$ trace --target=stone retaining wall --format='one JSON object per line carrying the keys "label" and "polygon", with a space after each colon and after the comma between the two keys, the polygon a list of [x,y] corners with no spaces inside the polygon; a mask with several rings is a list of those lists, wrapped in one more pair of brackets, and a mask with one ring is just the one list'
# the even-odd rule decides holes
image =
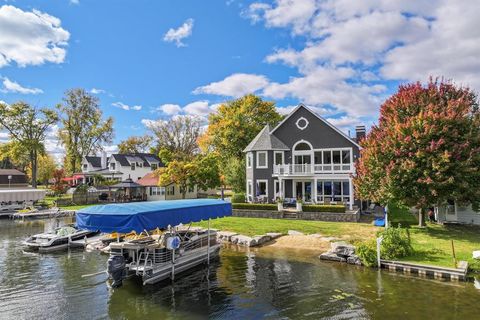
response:
{"label": "stone retaining wall", "polygon": [[301,220],[331,221],[340,222],[356,222],[359,220],[360,214],[359,210],[352,212],[341,213],[321,212],[283,212],[267,210],[253,210],[233,209],[233,216],[239,217],[262,218],[284,219],[285,218],[295,218]]}

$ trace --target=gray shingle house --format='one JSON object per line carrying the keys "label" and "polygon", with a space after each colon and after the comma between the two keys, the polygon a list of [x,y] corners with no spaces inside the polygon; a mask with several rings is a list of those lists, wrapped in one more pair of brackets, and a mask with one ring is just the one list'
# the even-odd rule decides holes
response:
{"label": "gray shingle house", "polygon": [[[247,201],[273,202],[277,197],[300,199],[307,203],[334,204],[343,203],[351,209],[354,204],[353,188],[351,176],[355,173],[354,161],[359,157],[360,147],[356,141],[345,134],[337,128],[302,104],[300,104],[274,128],[266,125],[244,150],[246,158]],[[357,138],[366,134],[363,126],[357,128]]]}

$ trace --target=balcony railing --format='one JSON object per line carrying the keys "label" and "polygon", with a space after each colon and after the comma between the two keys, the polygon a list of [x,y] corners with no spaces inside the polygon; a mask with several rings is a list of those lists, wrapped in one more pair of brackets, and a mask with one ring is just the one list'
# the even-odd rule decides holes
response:
{"label": "balcony railing", "polygon": [[274,175],[286,176],[291,175],[310,175],[320,173],[353,173],[353,164],[286,164],[284,165],[274,165],[273,172]]}

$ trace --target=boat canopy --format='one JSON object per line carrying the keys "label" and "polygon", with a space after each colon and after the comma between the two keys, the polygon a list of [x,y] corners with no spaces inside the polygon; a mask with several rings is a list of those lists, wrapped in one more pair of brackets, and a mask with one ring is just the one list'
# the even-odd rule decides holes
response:
{"label": "boat canopy", "polygon": [[77,211],[76,218],[77,228],[110,233],[112,232],[127,233],[132,231],[141,232],[145,230],[149,231],[157,228],[166,228],[170,225],[173,226],[187,223],[232,215],[232,207],[230,202],[214,199],[193,199],[189,200],[177,200],[142,202],[119,204],[110,204],[93,206],[84,208]]}

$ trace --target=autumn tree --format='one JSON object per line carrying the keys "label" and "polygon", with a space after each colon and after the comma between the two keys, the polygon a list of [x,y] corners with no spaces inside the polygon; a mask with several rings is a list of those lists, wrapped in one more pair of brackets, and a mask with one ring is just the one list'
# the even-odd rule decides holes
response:
{"label": "autumn tree", "polygon": [[103,144],[112,142],[113,136],[113,118],[109,117],[105,121],[102,116],[102,112],[100,108],[98,98],[90,94],[83,89],[71,89],[66,92],[62,103],[57,106],[61,114],[61,121],[62,127],[59,132],[59,137],[61,142],[65,147],[66,153],[65,162],[66,172],[71,173],[79,171],[81,163],[83,157],[97,152],[101,150]]}
{"label": "autumn tree", "polygon": [[51,188],[54,192],[57,195],[65,193],[65,192],[68,187],[68,186],[64,180],[65,176],[65,174],[64,169],[55,169],[53,173],[53,178],[54,182]]}
{"label": "autumn tree", "polygon": [[450,200],[466,204],[472,204],[474,208],[478,208],[480,201],[480,190],[477,185],[480,180],[480,116],[478,100],[476,94],[468,88],[456,86],[450,82],[431,80],[426,86],[416,83],[399,86],[399,90],[381,106],[378,126],[374,126],[362,144],[361,156],[356,165],[357,176],[353,179],[358,197],[381,203],[397,202],[401,204],[419,209],[419,225],[424,226],[423,209],[443,204]]}
{"label": "autumn tree", "polygon": [[160,120],[151,122],[148,127],[154,136],[155,149],[155,153],[158,153],[163,150],[168,152],[176,159],[182,161],[193,158],[199,151],[197,141],[201,133],[202,123],[200,118],[192,116],[177,116],[168,121]]}
{"label": "autumn tree", "polygon": [[37,167],[38,155],[43,153],[45,149],[44,143],[48,129],[59,120],[57,113],[53,110],[45,108],[41,109],[34,108],[24,102],[18,102],[11,105],[0,103],[0,128],[4,128],[8,131],[10,139],[15,143],[15,146],[27,153],[32,174],[31,177],[32,183],[32,187],[36,188],[37,184]]}
{"label": "autumn tree", "polygon": [[118,146],[119,152],[120,153],[126,154],[131,153],[144,153],[149,152],[151,146],[152,140],[153,140],[151,136],[145,135],[143,136],[133,136],[129,137],[125,140],[121,141]]}
{"label": "autumn tree", "polygon": [[243,150],[256,136],[266,124],[273,125],[277,124],[280,120],[281,116],[276,110],[274,102],[263,101],[260,97],[250,94],[238,99],[227,102],[219,106],[217,111],[209,115],[209,122],[208,127],[204,135],[200,139],[200,147],[205,151],[215,151],[221,157],[224,162],[231,157],[239,159],[244,157]]}
{"label": "autumn tree", "polygon": [[[57,168],[57,165],[55,160],[50,154],[46,153],[38,156],[38,160],[37,171],[37,182],[48,186],[49,180],[53,178],[54,172]],[[30,165],[27,170],[27,174],[31,177],[32,176],[31,171]]]}
{"label": "autumn tree", "polygon": [[14,168],[20,170],[21,172],[25,172],[28,166],[29,162],[29,157],[28,150],[17,141],[10,140],[9,142],[0,144],[0,169],[10,169]]}
{"label": "autumn tree", "polygon": [[159,181],[159,185],[164,186],[174,183],[179,186],[182,193],[182,198],[185,198],[188,188],[192,188],[196,185],[198,189],[205,190],[217,187],[220,185],[220,177],[219,173],[218,160],[216,156],[212,154],[198,154],[193,160],[184,161],[175,159],[169,162],[166,167],[158,169]]}

